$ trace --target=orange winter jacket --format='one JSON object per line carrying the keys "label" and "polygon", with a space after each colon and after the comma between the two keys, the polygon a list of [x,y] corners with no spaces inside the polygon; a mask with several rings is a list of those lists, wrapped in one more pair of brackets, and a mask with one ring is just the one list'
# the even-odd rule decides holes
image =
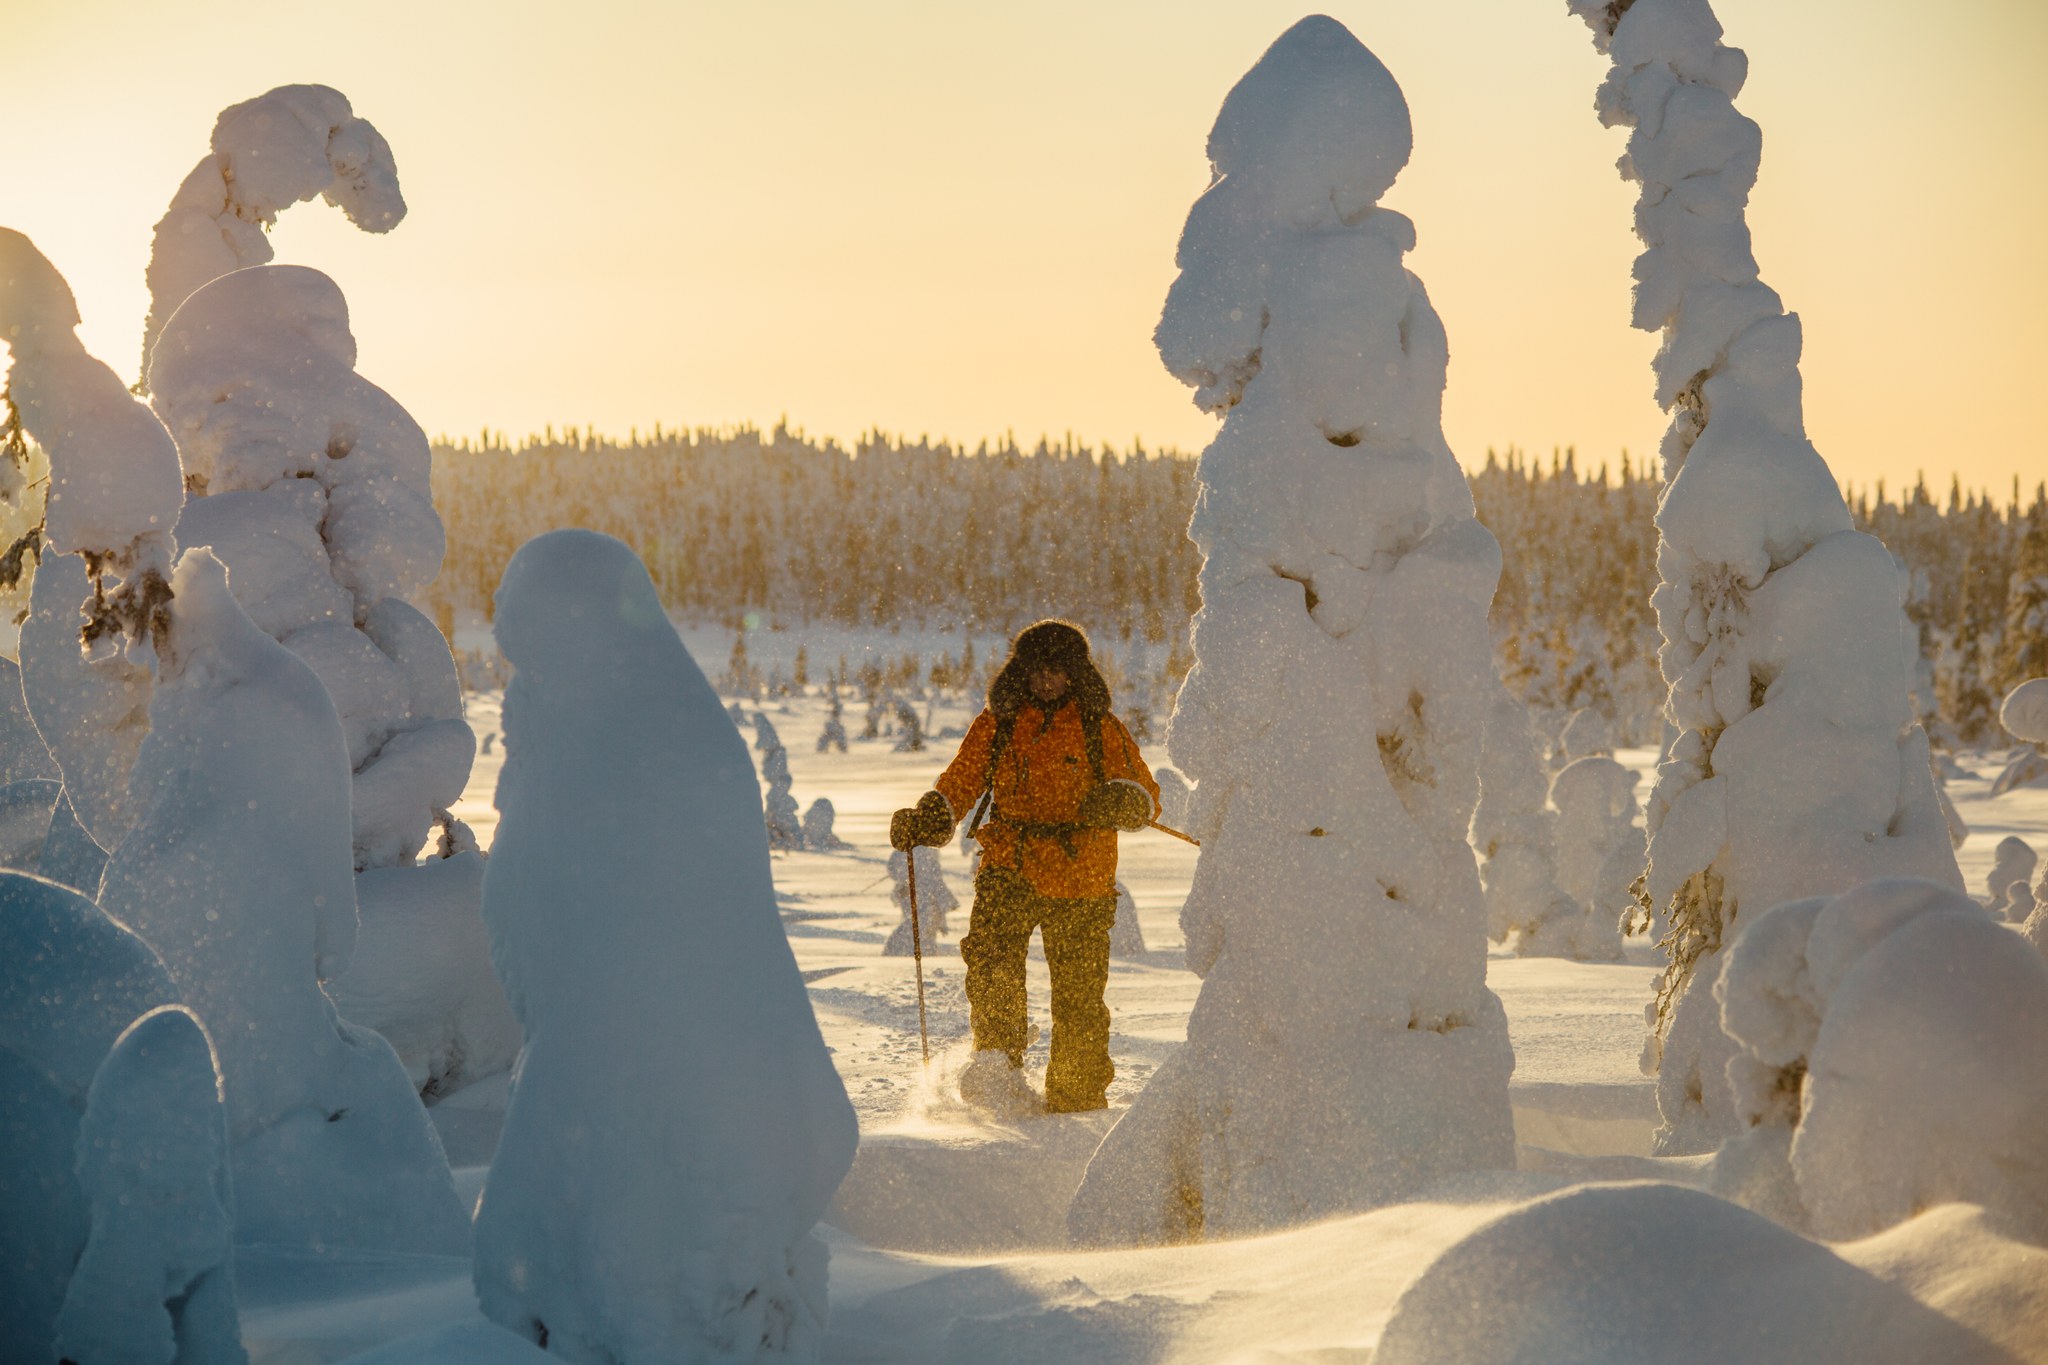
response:
{"label": "orange winter jacket", "polygon": [[[935,783],[957,820],[967,819],[987,788],[993,792],[992,813],[977,831],[984,867],[1019,871],[1039,894],[1057,900],[1113,896],[1117,849],[1115,829],[1074,827],[1064,839],[1051,832],[1020,830],[1014,822],[1036,825],[1069,825],[1096,780],[1088,755],[1079,707],[1070,700],[1058,704],[1049,717],[1035,703],[1022,705],[990,783],[989,761],[999,722],[986,708],[971,725],[957,754]],[[1124,725],[1107,713],[1101,718],[1103,781],[1128,780],[1141,786],[1151,797],[1156,818],[1160,789]]]}

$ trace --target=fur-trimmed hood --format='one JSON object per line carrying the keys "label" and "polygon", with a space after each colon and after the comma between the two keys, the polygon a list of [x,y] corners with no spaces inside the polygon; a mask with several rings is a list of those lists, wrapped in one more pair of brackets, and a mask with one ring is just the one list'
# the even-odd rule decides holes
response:
{"label": "fur-trimmed hood", "polygon": [[1085,718],[1098,719],[1111,711],[1111,697],[1106,683],[1091,658],[1087,637],[1080,627],[1062,620],[1046,619],[1027,627],[1013,639],[1009,656],[989,687],[987,706],[997,716],[1014,716],[1025,704],[1037,704],[1028,687],[1031,672],[1047,666],[1065,672],[1070,682],[1067,697],[1078,704]]}

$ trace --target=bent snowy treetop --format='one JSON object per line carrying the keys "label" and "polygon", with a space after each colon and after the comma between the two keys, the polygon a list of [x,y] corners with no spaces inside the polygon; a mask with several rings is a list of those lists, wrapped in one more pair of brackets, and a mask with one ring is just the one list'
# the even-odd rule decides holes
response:
{"label": "bent snowy treetop", "polygon": [[266,232],[284,208],[319,195],[367,232],[389,232],[406,212],[390,146],[369,122],[355,116],[346,97],[327,86],[292,84],[222,110],[213,129],[210,153],[190,172],[155,229],[146,278],[152,295],[142,355],[145,383],[156,338],[180,304],[208,281],[240,268],[267,263],[274,256]]}

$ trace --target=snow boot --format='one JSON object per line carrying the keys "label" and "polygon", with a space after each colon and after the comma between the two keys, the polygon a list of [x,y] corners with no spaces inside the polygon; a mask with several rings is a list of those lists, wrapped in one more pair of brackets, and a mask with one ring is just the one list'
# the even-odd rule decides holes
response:
{"label": "snow boot", "polygon": [[962,1100],[970,1106],[985,1110],[998,1117],[1019,1118],[1044,1113],[1044,1102],[1029,1083],[1022,1068],[1014,1063],[1004,1051],[990,1049],[975,1053],[960,1075],[959,1087]]}

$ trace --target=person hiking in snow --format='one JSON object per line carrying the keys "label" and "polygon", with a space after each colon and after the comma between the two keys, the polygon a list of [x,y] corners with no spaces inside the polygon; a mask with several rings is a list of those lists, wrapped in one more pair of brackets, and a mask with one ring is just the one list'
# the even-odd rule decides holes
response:
{"label": "person hiking in snow", "polygon": [[1040,930],[1052,984],[1052,1033],[1043,1107],[1055,1113],[1103,1109],[1114,1068],[1109,1055],[1109,1011],[1104,1001],[1116,900],[1117,831],[1143,829],[1158,813],[1159,788],[1126,728],[1110,711],[1110,691],[1091,659],[1086,634],[1068,622],[1045,619],[1021,631],[955,757],[917,806],[894,812],[890,842],[898,849],[945,844],[964,815],[981,850],[967,937],[961,941],[975,1055],[961,1077],[961,1093],[968,1102],[1009,1109],[1037,1107],[1021,1068],[1028,1035],[1025,968],[1030,934]]}

